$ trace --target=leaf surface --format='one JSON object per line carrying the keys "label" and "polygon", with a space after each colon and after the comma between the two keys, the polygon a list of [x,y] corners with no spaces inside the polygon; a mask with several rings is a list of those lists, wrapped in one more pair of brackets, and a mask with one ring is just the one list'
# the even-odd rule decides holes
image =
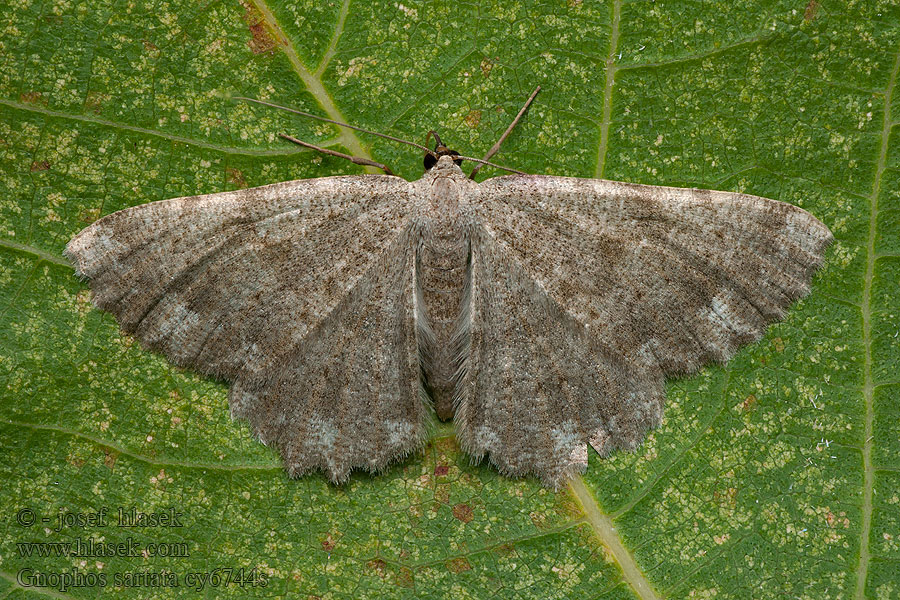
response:
{"label": "leaf surface", "polygon": [[[24,1],[0,5],[0,442],[1,503],[0,591],[8,597],[96,597],[101,587],[137,597],[206,597],[563,598],[900,598],[900,378],[900,88],[900,5],[887,1],[843,3],[632,1],[531,3],[218,1],[50,2]],[[508,480],[486,464],[471,466],[444,425],[424,451],[378,476],[355,474],[346,487],[333,487],[320,475],[289,481],[276,455],[253,439],[246,422],[229,420],[225,385],[173,367],[120,334],[112,317],[91,308],[87,290],[60,255],[70,237],[103,214],[153,200],[361,170],[356,166],[287,145],[278,133],[376,159],[412,180],[421,174],[421,155],[405,146],[227,99],[231,94],[264,98],[422,143],[429,128],[464,155],[486,153],[537,84],[544,90],[495,160],[523,171],[741,191],[798,204],[824,221],[837,237],[811,295],[730,363],[669,383],[665,421],[634,454],[591,455],[588,473],[558,494],[531,480]],[[93,540],[138,546],[137,556],[58,556],[48,544]],[[151,512],[180,511],[182,526],[117,528],[114,515],[119,508]],[[35,572],[105,575],[105,582],[32,587]],[[58,526],[58,514],[87,515],[108,508],[106,526]],[[224,569],[244,570],[245,580],[227,582]]]}

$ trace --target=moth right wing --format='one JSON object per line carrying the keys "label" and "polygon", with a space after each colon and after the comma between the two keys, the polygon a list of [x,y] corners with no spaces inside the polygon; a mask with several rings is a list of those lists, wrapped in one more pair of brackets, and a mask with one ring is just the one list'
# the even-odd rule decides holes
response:
{"label": "moth right wing", "polygon": [[470,309],[463,319],[458,342],[464,357],[457,387],[455,420],[461,448],[477,460],[485,456],[505,475],[536,475],[549,487],[557,488],[571,475],[583,471],[587,465],[587,443],[605,454],[615,446],[634,449],[648,428],[660,424],[664,395],[664,379],[659,367],[644,361],[630,360],[590,332],[547,294],[543,287],[526,272],[507,248],[497,243],[483,226],[476,224],[471,229]]}
{"label": "moth right wing", "polygon": [[614,448],[635,448],[647,428],[658,424],[662,415],[664,375],[689,373],[710,362],[726,362],[739,347],[760,338],[769,323],[783,316],[791,302],[808,293],[810,281],[833,237],[825,226],[805,211],[791,205],[744,194],[629,184],[609,181],[533,175],[489,178],[472,199],[471,308],[459,331],[470,358],[461,371],[457,402],[462,446],[477,458],[486,454],[506,473],[534,473],[551,485],[560,485],[564,475],[585,467],[587,442],[603,455]]}
{"label": "moth right wing", "polygon": [[428,410],[421,397],[414,303],[415,210],[407,182],[397,177],[366,175],[293,181],[239,191],[167,200],[123,210],[102,218],[76,236],[65,249],[78,274],[90,280],[95,305],[114,314],[122,329],[175,363],[234,383],[228,395],[233,415],[247,418],[260,438],[279,449],[292,475],[318,468],[327,471],[334,481],[345,480],[352,466],[375,470],[417,448],[424,440]]}

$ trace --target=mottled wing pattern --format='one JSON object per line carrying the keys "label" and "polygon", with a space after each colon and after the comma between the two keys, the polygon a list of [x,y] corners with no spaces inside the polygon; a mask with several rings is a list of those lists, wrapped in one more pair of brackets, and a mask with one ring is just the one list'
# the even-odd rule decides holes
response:
{"label": "mottled wing pattern", "polygon": [[536,474],[547,486],[558,487],[568,476],[586,468],[588,440],[606,454],[610,437],[619,445],[634,449],[647,428],[658,424],[662,416],[663,377],[658,367],[646,362],[629,360],[588,330],[548,294],[507,249],[476,224],[471,237],[470,311],[459,333],[468,352],[458,383],[455,418],[461,447],[477,460],[486,455],[506,475]]}
{"label": "mottled wing pattern", "polygon": [[345,480],[351,467],[377,469],[421,445],[429,412],[420,399],[419,366],[415,336],[413,210],[408,183],[396,177],[368,175],[293,181],[239,191],[166,200],[123,210],[100,219],[73,239],[65,250],[78,274],[90,280],[95,305],[114,314],[124,331],[137,337],[145,347],[164,353],[172,362],[234,383],[229,396],[233,416],[247,417],[260,438],[280,450],[292,475],[320,467],[335,481]]}
{"label": "mottled wing pattern", "polygon": [[615,448],[634,448],[648,426],[658,424],[662,412],[664,375],[689,373],[710,362],[726,362],[740,346],[760,338],[769,323],[782,317],[791,303],[808,292],[810,280],[832,238],[828,228],[806,212],[792,205],[743,194],[628,184],[608,181],[544,176],[506,176],[483,182],[473,227],[471,317],[467,326],[471,355],[459,386],[458,411],[464,418],[460,436],[466,449],[477,456],[487,453],[500,468],[513,473],[536,473],[547,483],[559,485],[563,474],[584,467],[587,441],[603,455]]}
{"label": "mottled wing pattern", "polygon": [[314,468],[327,472],[335,483],[346,480],[353,466],[375,471],[423,444],[430,414],[420,380],[419,352],[416,338],[414,252],[411,248],[415,233],[408,228],[319,324],[280,361],[253,373],[241,373],[229,393],[233,415],[248,418],[264,443],[280,448],[288,471],[295,476]]}

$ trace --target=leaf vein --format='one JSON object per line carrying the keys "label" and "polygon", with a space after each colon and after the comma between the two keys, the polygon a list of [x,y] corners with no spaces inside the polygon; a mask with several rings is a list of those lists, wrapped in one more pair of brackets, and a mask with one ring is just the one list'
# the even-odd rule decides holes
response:
{"label": "leaf vein", "polygon": [[855,598],[862,600],[866,597],[866,583],[870,558],[869,544],[872,524],[874,479],[875,471],[872,460],[872,446],[874,427],[874,383],[873,378],[872,295],[876,259],[875,244],[877,235],[878,203],[883,175],[887,167],[888,148],[891,131],[892,98],[900,70],[900,50],[895,57],[893,68],[884,95],[882,138],[880,146],[872,192],[870,196],[870,214],[867,247],[867,260],[862,301],[864,355],[864,391],[865,416],[863,452],[864,483],[861,512],[860,549]]}

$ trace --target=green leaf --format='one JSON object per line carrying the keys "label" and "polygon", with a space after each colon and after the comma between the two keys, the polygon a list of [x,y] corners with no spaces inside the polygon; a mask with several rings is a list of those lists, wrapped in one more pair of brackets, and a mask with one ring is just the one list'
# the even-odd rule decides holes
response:
{"label": "green leaf", "polygon": [[[136,597],[519,598],[900,598],[900,328],[900,5],[887,0],[846,3],[645,1],[504,3],[405,0],[401,3],[177,0],[19,2],[0,1],[0,474],[0,592],[6,597],[95,597],[102,587]],[[91,308],[87,290],[60,255],[68,239],[103,213],[166,198],[360,170],[351,164],[295,148],[277,138],[279,132],[377,159],[412,180],[421,174],[421,154],[404,146],[228,99],[232,94],[264,98],[420,142],[431,128],[462,153],[480,156],[491,146],[538,83],[544,90],[495,160],[531,172],[744,191],[801,205],[829,225],[836,238],[810,296],[729,364],[669,383],[665,421],[635,453],[591,458],[588,473],[559,494],[468,462],[445,425],[424,451],[378,476],[356,474],[345,487],[334,487],[317,475],[289,481],[277,457],[227,414],[226,386],[173,367],[120,334],[112,317]],[[182,526],[119,528],[114,525],[57,527],[57,517],[132,508],[146,512],[179,511]],[[137,556],[54,556],[52,544],[91,540],[138,545]]]}

